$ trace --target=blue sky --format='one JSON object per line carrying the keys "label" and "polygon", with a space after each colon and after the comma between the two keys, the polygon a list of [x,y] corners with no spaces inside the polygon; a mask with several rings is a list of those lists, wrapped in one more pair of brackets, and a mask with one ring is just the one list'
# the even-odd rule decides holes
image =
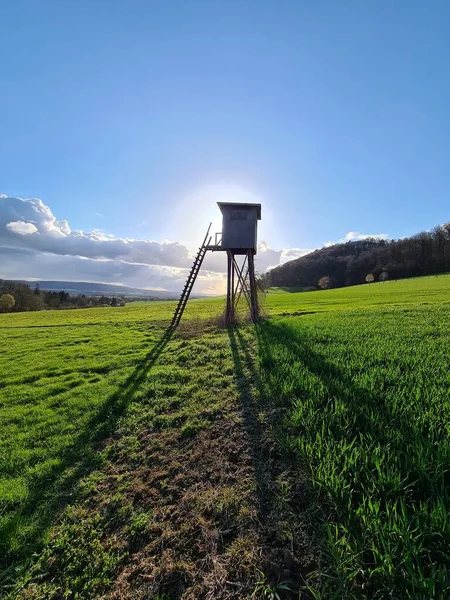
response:
{"label": "blue sky", "polygon": [[[215,200],[260,201],[264,205],[259,237],[275,252],[264,264],[287,259],[287,248],[310,249],[345,237],[350,232],[402,237],[449,220],[450,158],[450,2],[385,1],[196,1],[106,0],[28,1],[0,2],[2,37],[0,60],[0,192],[11,198],[40,198],[57,221],[67,221],[70,231],[82,230],[86,236],[158,242],[169,240],[193,251],[209,221],[219,216]],[[63,278],[69,272],[66,249],[54,254],[51,247],[29,241],[45,231],[23,234],[11,228],[2,245],[0,276]],[[137,284],[140,278],[100,273],[98,264],[93,266],[96,279]],[[45,273],[31,257],[45,251],[49,265]],[[184,269],[184,262],[169,263],[160,267]],[[109,260],[128,262],[121,253]],[[84,260],[99,260],[94,250]],[[15,209],[17,223],[26,217]],[[54,236],[67,234],[46,228]],[[144,286],[156,286],[150,276]],[[179,285],[160,281],[160,287]]]}

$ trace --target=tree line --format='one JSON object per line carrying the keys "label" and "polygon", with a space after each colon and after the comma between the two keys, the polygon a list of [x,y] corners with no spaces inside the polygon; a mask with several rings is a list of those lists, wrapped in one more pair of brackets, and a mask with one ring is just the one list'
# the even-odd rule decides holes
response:
{"label": "tree line", "polygon": [[83,308],[107,306],[116,307],[125,305],[125,298],[101,296],[87,296],[84,294],[72,295],[64,291],[53,291],[41,290],[38,283],[33,288],[26,283],[7,280],[0,280],[0,312],[12,312],[35,311],[52,309]]}
{"label": "tree line", "polygon": [[372,239],[335,245],[317,250],[305,256],[275,268],[260,277],[263,287],[294,287],[305,290],[321,288],[340,287],[360,284],[365,282],[380,281],[443,273],[450,271],[450,222],[429,231],[420,233],[411,237],[390,241]]}

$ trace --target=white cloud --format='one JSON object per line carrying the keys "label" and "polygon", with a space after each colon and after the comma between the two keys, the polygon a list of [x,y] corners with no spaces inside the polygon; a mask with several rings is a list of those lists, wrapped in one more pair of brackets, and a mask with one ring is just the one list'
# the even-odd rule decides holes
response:
{"label": "white cloud", "polygon": [[[63,256],[46,253],[37,253],[31,250],[4,248],[0,247],[0,277],[7,279],[50,280],[97,282],[123,285],[145,289],[158,289],[178,292],[183,286],[187,277],[188,269],[178,269],[173,267],[157,266],[131,263],[115,260],[104,260],[89,259],[73,256]],[[223,293],[225,282],[224,275],[202,269],[195,284],[194,293]]]}
{"label": "white cloud", "polygon": [[282,264],[291,260],[295,260],[312,252],[316,249],[314,248],[289,248],[282,251],[281,260],[281,264]]}
{"label": "white cloud", "polygon": [[367,239],[383,240],[387,240],[389,237],[389,235],[384,233],[374,234],[364,234],[359,232],[355,232],[351,231],[346,234],[344,238],[342,238],[341,242],[354,241],[359,241]]}
{"label": "white cloud", "polygon": [[354,231],[350,231],[342,238],[338,240],[334,241],[329,241],[324,244],[324,247],[329,247],[338,244],[347,243],[345,242],[361,241],[369,239],[380,240],[389,240],[389,235],[384,233],[372,234],[365,234],[358,232]]}
{"label": "white cloud", "polygon": [[258,251],[255,257],[255,270],[259,273],[263,273],[271,268],[280,264],[281,255],[283,251],[281,250],[275,250],[269,247],[265,241],[261,241],[258,245]]}
{"label": "white cloud", "polygon": [[11,232],[21,235],[29,235],[37,232],[38,231],[37,227],[33,224],[22,221],[14,221],[7,224],[6,227]]}
{"label": "white cloud", "polygon": [[[306,255],[314,251],[314,248],[288,248],[278,251],[267,248],[267,250],[262,252],[263,256],[263,269],[256,269],[261,273],[265,272],[278,266]],[[258,254],[255,258],[255,263],[258,264]],[[261,253],[261,248],[259,248],[259,252]]]}
{"label": "white cloud", "polygon": [[[38,199],[23,200],[18,198],[2,196],[0,200],[0,244],[4,246],[24,248],[61,255],[77,256],[94,259],[111,260],[120,260],[151,265],[161,265],[179,267],[190,267],[191,258],[188,248],[177,242],[158,242],[150,240],[139,240],[132,238],[119,238],[106,234],[100,230],[85,232],[80,230],[72,231],[66,220],[57,220],[48,206]],[[33,235],[23,236],[24,230],[8,227],[10,222],[22,222],[28,225],[27,233],[37,232],[41,235]]]}

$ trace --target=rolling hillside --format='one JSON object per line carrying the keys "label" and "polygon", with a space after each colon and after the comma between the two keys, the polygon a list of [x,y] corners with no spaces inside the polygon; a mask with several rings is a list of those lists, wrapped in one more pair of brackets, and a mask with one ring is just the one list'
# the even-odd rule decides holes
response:
{"label": "rolling hillside", "polygon": [[43,290],[54,291],[58,292],[63,291],[73,294],[84,294],[90,296],[99,296],[103,295],[116,296],[139,297],[146,297],[166,299],[171,298],[178,298],[179,292],[173,292],[157,290],[150,290],[109,284],[86,282],[49,281],[32,281],[34,282],[24,281],[20,281],[20,283],[26,283],[32,287],[37,284]]}
{"label": "rolling hillside", "polygon": [[450,223],[437,226],[434,230],[420,233],[412,237],[392,241],[369,239],[324,247],[309,254],[275,268],[262,276],[261,280],[266,287],[283,286],[305,289],[330,288],[361,284],[365,282],[367,276],[376,280],[399,279],[450,272]]}

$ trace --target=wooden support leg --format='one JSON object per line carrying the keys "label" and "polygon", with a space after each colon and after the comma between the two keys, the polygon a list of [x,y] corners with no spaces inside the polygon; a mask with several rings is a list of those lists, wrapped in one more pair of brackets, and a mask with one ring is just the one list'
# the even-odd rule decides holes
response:
{"label": "wooden support leg", "polygon": [[235,278],[234,258],[232,255],[231,260],[231,318],[230,316],[231,322],[235,322],[235,303],[236,299]]}
{"label": "wooden support leg", "polygon": [[249,276],[250,284],[251,316],[252,320],[255,324],[259,317],[259,311],[258,302],[256,281],[254,263],[254,258],[253,254],[250,250],[248,253],[248,258]]}
{"label": "wooden support leg", "polygon": [[233,299],[233,291],[232,280],[234,277],[233,258],[231,252],[227,250],[227,295],[226,312],[225,321],[227,325],[231,324],[234,320]]}

